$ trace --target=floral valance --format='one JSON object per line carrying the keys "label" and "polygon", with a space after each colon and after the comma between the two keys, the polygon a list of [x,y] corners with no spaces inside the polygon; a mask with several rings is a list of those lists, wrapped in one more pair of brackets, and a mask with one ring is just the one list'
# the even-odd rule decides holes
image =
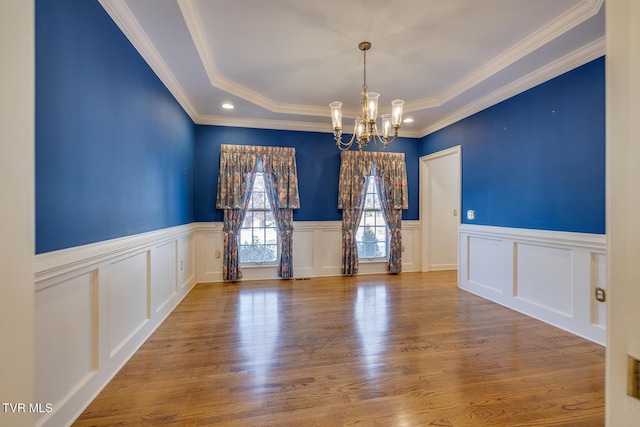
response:
{"label": "floral valance", "polygon": [[261,164],[261,171],[270,175],[277,195],[277,208],[288,209],[296,209],[300,207],[298,188],[298,183],[294,148],[286,147],[275,147],[232,145],[223,144],[221,148],[216,205],[217,209],[236,209],[241,208],[246,194],[246,182],[249,173],[256,172],[256,168]]}
{"label": "floral valance", "polygon": [[394,209],[408,209],[408,199],[405,157],[404,153],[344,151],[341,154],[341,162],[339,182],[338,209],[353,209],[362,203],[364,181],[366,176],[374,175],[383,177],[384,191],[390,206]]}

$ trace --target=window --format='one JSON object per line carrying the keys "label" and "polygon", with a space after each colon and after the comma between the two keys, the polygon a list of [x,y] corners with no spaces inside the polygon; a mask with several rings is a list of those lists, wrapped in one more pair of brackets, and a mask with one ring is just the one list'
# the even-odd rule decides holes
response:
{"label": "window", "polygon": [[387,226],[382,212],[378,193],[377,182],[372,175],[367,178],[364,207],[362,215],[356,235],[356,240],[358,257],[362,259],[383,258],[387,258],[388,238]]}
{"label": "window", "polygon": [[263,263],[276,262],[278,258],[278,237],[277,226],[266,191],[264,173],[256,173],[256,175],[251,194],[251,199],[240,231],[239,254],[240,263]]}

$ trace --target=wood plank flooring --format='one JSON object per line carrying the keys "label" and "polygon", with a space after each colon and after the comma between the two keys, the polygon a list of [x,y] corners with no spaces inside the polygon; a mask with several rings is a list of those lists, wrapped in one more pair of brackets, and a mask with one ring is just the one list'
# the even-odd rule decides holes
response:
{"label": "wood plank flooring", "polygon": [[198,284],[77,420],[74,426],[170,426],[422,426],[604,426],[605,348],[456,288],[456,272],[436,272],[280,281]]}

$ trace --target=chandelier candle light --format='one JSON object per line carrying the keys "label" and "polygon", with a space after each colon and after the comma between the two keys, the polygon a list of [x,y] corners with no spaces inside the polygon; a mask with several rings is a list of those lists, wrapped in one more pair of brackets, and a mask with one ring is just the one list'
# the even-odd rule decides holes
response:
{"label": "chandelier candle light", "polygon": [[[358,144],[359,149],[361,152],[371,139],[379,149],[378,140],[383,149],[397,138],[402,118],[402,114],[404,101],[399,99],[392,100],[392,113],[382,114],[382,135],[379,133],[376,121],[379,93],[367,91],[366,76],[366,53],[371,47],[371,42],[363,41],[357,47],[363,52],[364,64],[364,75],[362,89],[362,93],[363,97],[361,102],[362,114],[355,119],[355,124],[353,134],[350,141],[346,142],[342,142],[342,102],[336,101],[330,103],[332,123],[334,131],[334,138],[339,149],[342,150],[348,150],[352,145],[355,140]],[[394,135],[390,138],[391,127]]]}

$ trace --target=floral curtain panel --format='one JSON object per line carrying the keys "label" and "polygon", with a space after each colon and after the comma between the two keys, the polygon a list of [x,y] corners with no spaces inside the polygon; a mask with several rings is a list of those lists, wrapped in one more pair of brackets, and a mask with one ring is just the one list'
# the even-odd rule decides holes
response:
{"label": "floral curtain panel", "polygon": [[365,189],[366,177],[372,175],[376,176],[383,213],[389,229],[391,238],[388,265],[389,272],[395,274],[401,272],[401,211],[408,208],[408,199],[405,157],[403,153],[364,152],[356,151],[342,151],[341,156],[341,163],[339,183],[338,208],[343,210],[342,231],[342,273],[346,275],[353,275],[358,273],[358,259],[355,235],[361,215]]}
{"label": "floral curtain panel", "polygon": [[384,177],[385,193],[389,195],[388,202],[393,209],[408,209],[408,202],[407,183],[405,157],[404,153],[342,151],[341,156],[341,163],[339,183],[338,209],[351,209],[359,205],[363,196],[361,191],[364,187],[365,177],[370,175],[376,170],[376,175]]}
{"label": "floral curtain panel", "polygon": [[265,173],[269,198],[273,210],[281,240],[281,253],[279,269],[279,276],[286,279],[292,278],[292,242],[293,220],[292,209],[300,208],[297,173],[294,148],[232,145],[223,144],[221,148],[216,205],[217,209],[224,209],[224,239],[223,280],[228,281],[238,281],[242,276],[238,253],[238,234],[246,213],[250,194],[257,167],[261,164],[261,171]]}
{"label": "floral curtain panel", "polygon": [[385,184],[385,178],[381,175],[376,176],[379,197],[384,217],[389,229],[390,235],[388,266],[389,273],[393,274],[400,273],[402,269],[402,262],[401,258],[402,250],[402,238],[401,227],[402,209],[395,209],[388,201],[389,195],[387,192],[392,186]]}
{"label": "floral curtain panel", "polygon": [[[223,262],[223,280],[234,282],[242,278],[242,274],[238,255],[239,249],[239,240],[238,236],[249,204],[249,193],[247,190],[247,195],[243,204],[240,208],[232,208],[224,210],[224,218],[223,229],[224,239]],[[246,184],[247,188],[252,188],[256,176],[256,172],[249,172],[247,176]]]}
{"label": "floral curtain panel", "polygon": [[271,205],[276,221],[281,244],[281,253],[278,272],[278,276],[284,279],[288,279],[292,277],[292,245],[293,223],[293,210],[286,208],[276,208],[278,194],[274,182],[275,174],[268,174],[266,181],[267,196]]}
{"label": "floral curtain panel", "polygon": [[230,145],[222,144],[220,158],[220,167],[218,181],[216,207],[222,209],[240,208],[244,202],[246,194],[246,185],[247,173],[256,171],[258,160],[262,160],[262,172],[273,176],[273,184],[277,197],[277,203],[272,206],[279,208],[298,209],[300,205],[298,190],[298,183],[294,148],[286,147],[275,147]]}
{"label": "floral curtain panel", "polygon": [[[359,262],[357,248],[356,234],[361,217],[364,203],[362,203],[354,209],[343,209],[342,214],[342,261],[341,266],[343,275],[351,276],[357,274],[359,267]],[[364,196],[360,199],[364,202]],[[362,191],[364,193],[364,182]]]}

